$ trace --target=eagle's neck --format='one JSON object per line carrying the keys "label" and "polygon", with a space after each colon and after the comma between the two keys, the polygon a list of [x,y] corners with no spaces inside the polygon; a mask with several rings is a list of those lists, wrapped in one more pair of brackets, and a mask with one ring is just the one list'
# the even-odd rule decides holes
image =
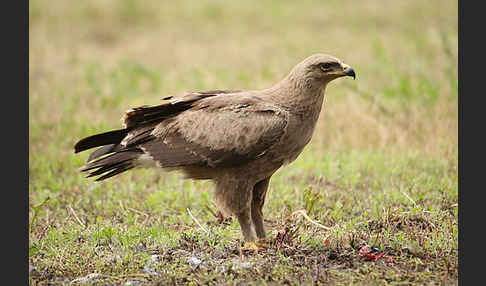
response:
{"label": "eagle's neck", "polygon": [[275,104],[293,112],[300,113],[304,112],[319,113],[322,107],[322,103],[324,98],[325,90],[327,84],[295,75],[294,73],[290,73],[288,76],[273,86],[265,91],[266,96]]}

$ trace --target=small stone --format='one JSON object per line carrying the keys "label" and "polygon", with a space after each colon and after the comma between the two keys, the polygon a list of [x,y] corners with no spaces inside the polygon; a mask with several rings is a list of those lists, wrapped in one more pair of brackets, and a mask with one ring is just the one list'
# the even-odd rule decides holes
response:
{"label": "small stone", "polygon": [[196,257],[190,257],[189,259],[188,257],[188,262],[190,266],[193,270],[199,266],[202,262],[201,260]]}

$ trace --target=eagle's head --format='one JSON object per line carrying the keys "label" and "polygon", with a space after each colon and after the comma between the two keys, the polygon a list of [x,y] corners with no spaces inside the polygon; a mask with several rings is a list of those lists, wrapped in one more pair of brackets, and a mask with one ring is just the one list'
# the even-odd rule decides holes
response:
{"label": "eagle's head", "polygon": [[317,88],[324,86],[331,81],[337,78],[345,76],[356,77],[355,72],[350,66],[344,63],[339,58],[324,54],[315,54],[310,56],[295,66],[289,74],[289,78],[297,83],[300,87]]}

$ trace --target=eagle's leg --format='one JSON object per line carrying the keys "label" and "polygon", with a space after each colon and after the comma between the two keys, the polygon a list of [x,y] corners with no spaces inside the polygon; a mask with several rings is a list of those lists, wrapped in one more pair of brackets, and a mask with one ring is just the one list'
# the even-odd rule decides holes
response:
{"label": "eagle's leg", "polygon": [[257,235],[256,237],[255,231],[252,224],[251,213],[251,209],[249,208],[245,208],[238,213],[236,214],[243,236],[245,242],[253,242],[257,240]]}
{"label": "eagle's leg", "polygon": [[245,242],[252,242],[258,240],[255,231],[252,219],[252,214],[251,210],[252,204],[252,188],[246,182],[239,184],[237,191],[233,195],[232,202],[233,212],[237,217]]}
{"label": "eagle's leg", "polygon": [[265,229],[263,223],[263,215],[262,211],[265,199],[265,196],[269,185],[270,177],[259,182],[254,186],[253,191],[252,200],[251,213],[253,222],[258,239],[265,239],[266,235]]}
{"label": "eagle's leg", "polygon": [[257,237],[253,223],[251,210],[252,204],[252,185],[248,184],[248,181],[242,180],[235,181],[227,178],[224,178],[216,182],[216,187],[215,200],[218,206],[224,213],[233,214],[237,217],[243,237],[245,242],[253,242],[257,240]]}

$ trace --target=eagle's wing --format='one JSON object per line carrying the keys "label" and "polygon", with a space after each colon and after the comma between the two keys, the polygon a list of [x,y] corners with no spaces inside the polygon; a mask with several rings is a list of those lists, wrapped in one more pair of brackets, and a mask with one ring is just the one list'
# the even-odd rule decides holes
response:
{"label": "eagle's wing", "polygon": [[164,101],[162,104],[153,106],[143,106],[131,109],[126,112],[122,119],[123,123],[127,128],[160,122],[192,107],[195,102],[208,97],[213,97],[222,94],[232,94],[240,92],[240,90],[212,90],[210,91],[189,92],[177,97],[169,96],[162,99]]}
{"label": "eagle's wing", "polygon": [[[233,167],[261,157],[273,145],[278,142],[285,133],[287,122],[287,113],[275,106],[269,105],[259,98],[251,96],[237,96],[227,95],[202,100],[190,109],[169,120],[161,122],[146,136],[140,136],[134,141],[143,142],[135,144],[162,167],[176,167],[192,165],[214,167]],[[126,144],[131,145],[132,140],[127,140]]]}
{"label": "eagle's wing", "polygon": [[166,168],[190,166],[223,167],[234,167],[262,156],[272,146],[279,141],[285,132],[287,123],[287,112],[267,103],[259,97],[248,95],[252,92],[222,91],[188,93],[182,96],[165,98],[163,104],[152,106],[144,106],[128,110],[123,119],[126,128],[94,135],[80,140],[75,146],[75,153],[102,145],[90,155],[87,163],[80,171],[90,171],[89,176],[103,175],[96,180],[102,180],[135,167],[148,159],[154,161],[158,166]]}
{"label": "eagle's wing", "polygon": [[229,90],[212,90],[214,91],[194,92],[186,93],[178,97],[170,96],[163,98],[163,102],[158,105],[150,106],[146,105],[130,109],[125,113],[122,119],[125,128],[93,135],[82,139],[77,142],[74,147],[76,153],[96,147],[103,146],[91,154],[88,160],[89,162],[101,156],[120,149],[119,143],[127,136],[131,137],[143,131],[147,128],[152,128],[157,124],[169,118],[176,116],[180,113],[192,107],[194,103],[204,98],[216,96],[220,94],[235,93],[239,91]]}

